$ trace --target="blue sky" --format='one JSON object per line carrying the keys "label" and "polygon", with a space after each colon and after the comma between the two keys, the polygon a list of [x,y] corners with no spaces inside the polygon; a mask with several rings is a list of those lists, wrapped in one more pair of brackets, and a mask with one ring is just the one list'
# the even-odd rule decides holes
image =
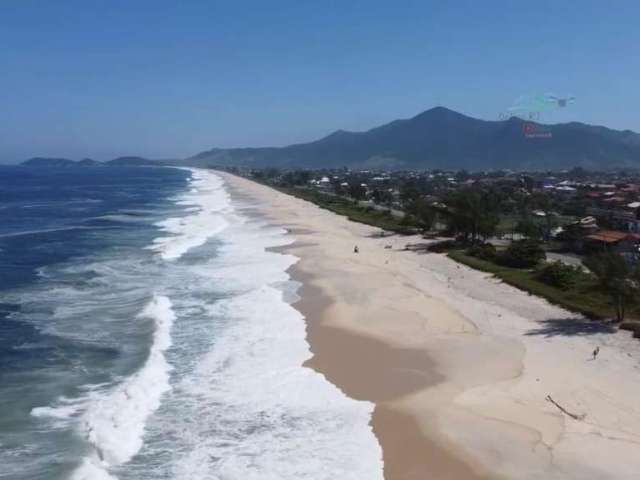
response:
{"label": "blue sky", "polygon": [[564,1],[398,1],[192,1],[1,0],[0,11],[0,162],[15,162],[35,155],[104,159],[129,153],[159,158],[184,157],[212,147],[280,145],[317,139],[337,129],[363,130],[440,105],[483,119],[495,119],[521,95],[550,92],[576,95],[576,102],[567,109],[544,115],[548,122],[576,120],[640,132],[640,26],[640,1]]}

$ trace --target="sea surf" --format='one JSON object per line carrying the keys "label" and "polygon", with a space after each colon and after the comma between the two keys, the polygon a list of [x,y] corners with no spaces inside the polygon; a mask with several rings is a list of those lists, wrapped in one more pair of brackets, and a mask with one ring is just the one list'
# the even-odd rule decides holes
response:
{"label": "sea surf", "polygon": [[[295,241],[286,230],[252,214],[251,200],[232,197],[220,176],[210,170],[137,169],[138,181],[122,186],[115,177],[110,185],[86,172],[66,180],[70,195],[36,200],[18,192],[6,202],[11,213],[30,202],[64,217],[64,221],[37,226],[22,221],[0,232],[2,270],[15,272],[2,283],[2,322],[8,335],[2,345],[7,360],[0,370],[3,409],[0,415],[0,460],[10,478],[84,479],[382,479],[382,453],[369,424],[373,405],[348,398],[320,374],[302,365],[311,355],[306,339],[305,318],[292,306],[298,286],[286,272],[298,258],[272,249]],[[2,255],[30,255],[32,274],[19,272]],[[35,253],[20,252],[16,233],[26,237]],[[55,261],[49,261],[37,248],[56,252]],[[32,184],[55,181],[39,177]]]}

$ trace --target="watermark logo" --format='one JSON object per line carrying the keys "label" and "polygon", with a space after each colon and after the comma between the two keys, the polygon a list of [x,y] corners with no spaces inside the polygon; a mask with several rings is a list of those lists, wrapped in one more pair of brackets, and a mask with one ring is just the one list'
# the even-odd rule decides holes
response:
{"label": "watermark logo", "polygon": [[572,95],[561,96],[549,93],[541,94],[524,95],[515,100],[507,109],[499,114],[499,120],[507,120],[515,117],[525,121],[522,125],[522,131],[525,138],[532,139],[540,138],[544,139],[552,138],[552,133],[549,128],[539,123],[543,115],[553,111],[566,108],[571,104],[575,102],[575,97]]}
{"label": "watermark logo", "polygon": [[534,123],[528,122],[524,122],[522,128],[522,130],[525,138],[552,138],[552,132],[545,127]]}
{"label": "watermark logo", "polygon": [[498,115],[501,120],[506,120],[512,117],[517,117],[526,120],[540,120],[543,114],[557,110],[566,108],[570,105],[575,102],[575,97],[571,95],[561,96],[549,93],[543,94],[534,94],[521,96],[517,99],[503,112]]}

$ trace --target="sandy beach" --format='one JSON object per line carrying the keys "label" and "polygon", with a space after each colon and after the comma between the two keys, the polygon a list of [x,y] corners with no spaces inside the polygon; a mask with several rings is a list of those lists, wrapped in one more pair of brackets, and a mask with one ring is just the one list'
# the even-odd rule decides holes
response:
{"label": "sandy beach", "polygon": [[[351,397],[376,403],[371,425],[382,446],[386,479],[640,479],[640,343],[627,332],[618,332],[604,324],[589,321],[503,283],[489,275],[458,264],[443,255],[404,251],[404,245],[421,239],[398,236],[379,237],[379,229],[352,222],[316,206],[239,177],[222,174],[234,195],[246,196],[265,217],[289,229],[296,241],[285,250],[300,258],[290,274],[303,284],[300,301],[294,306],[306,316],[308,339],[314,356],[307,365],[320,372]],[[590,354],[598,345],[602,351],[595,361]]]}

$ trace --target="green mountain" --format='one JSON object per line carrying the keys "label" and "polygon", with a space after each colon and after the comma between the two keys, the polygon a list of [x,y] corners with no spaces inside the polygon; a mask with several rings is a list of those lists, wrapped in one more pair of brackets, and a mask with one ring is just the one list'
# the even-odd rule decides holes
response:
{"label": "green mountain", "polygon": [[317,141],[283,147],[211,149],[184,160],[185,164],[195,166],[297,167],[302,168],[336,167],[406,169],[461,168],[476,170],[507,168],[516,170],[535,169],[555,169],[579,166],[592,169],[600,169],[640,167],[640,135],[629,130],[621,131],[576,122],[563,124],[545,125],[516,118],[500,121],[486,121],[470,117],[442,107],[436,107],[409,119],[397,120],[364,132],[351,132],[339,130]]}

